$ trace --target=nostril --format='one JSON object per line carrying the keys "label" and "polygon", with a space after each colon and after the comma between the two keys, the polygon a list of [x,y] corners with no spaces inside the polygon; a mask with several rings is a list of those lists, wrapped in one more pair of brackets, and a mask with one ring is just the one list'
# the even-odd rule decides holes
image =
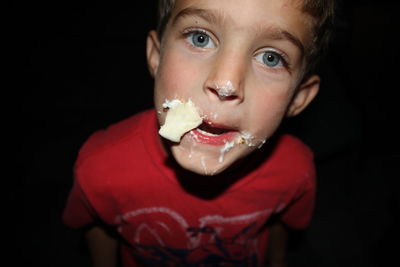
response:
{"label": "nostril", "polygon": [[233,87],[230,82],[227,82],[227,85],[225,86],[216,85],[212,87],[208,87],[208,89],[211,93],[215,95],[221,100],[233,100],[238,98],[238,94],[237,96],[236,91]]}
{"label": "nostril", "polygon": [[220,97],[220,96],[217,90],[213,88],[209,87],[208,88],[208,89],[210,92],[218,97]]}
{"label": "nostril", "polygon": [[208,89],[212,94],[216,95],[219,99],[224,100],[233,100],[238,98],[238,96],[234,94],[231,93],[233,92],[229,92],[225,90],[221,90],[221,88],[214,89],[214,88],[209,87]]}
{"label": "nostril", "polygon": [[234,100],[238,98],[238,96],[234,95],[229,95],[231,96],[226,96],[220,97],[221,99],[228,100]]}

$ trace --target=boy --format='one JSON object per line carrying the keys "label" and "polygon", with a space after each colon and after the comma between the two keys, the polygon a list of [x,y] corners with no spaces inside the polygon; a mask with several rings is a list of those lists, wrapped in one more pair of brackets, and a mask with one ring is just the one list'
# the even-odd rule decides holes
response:
{"label": "boy", "polygon": [[[88,227],[87,238],[95,266],[115,266],[118,246],[123,266],[150,265],[264,266],[268,260],[271,266],[285,266],[286,228],[305,228],[309,222],[312,213],[315,189],[315,176],[311,151],[293,136],[278,134],[277,129],[283,118],[297,115],[310,103],[318,92],[320,79],[311,73],[318,53],[326,39],[326,28],[332,17],[333,1],[302,0],[166,0],[160,2],[160,21],[158,32],[150,31],[147,42],[147,56],[149,69],[155,80],[154,96],[155,110],[143,112],[93,135],[81,149],[75,168],[76,179],[64,213],[64,222],[71,227]],[[161,138],[157,133],[160,125],[169,129],[160,129]]]}

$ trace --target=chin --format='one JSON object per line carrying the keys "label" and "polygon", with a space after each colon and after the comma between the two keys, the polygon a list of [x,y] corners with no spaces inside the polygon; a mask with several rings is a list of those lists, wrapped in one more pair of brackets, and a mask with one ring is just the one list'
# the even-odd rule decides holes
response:
{"label": "chin", "polygon": [[218,157],[211,155],[206,155],[202,153],[190,151],[187,151],[178,146],[173,146],[171,149],[172,154],[176,162],[184,169],[191,172],[201,175],[207,176],[211,176],[216,175],[222,172],[230,166],[226,161],[220,163]]}
{"label": "chin", "polygon": [[199,175],[208,176],[212,176],[217,175],[223,172],[228,169],[238,161],[243,156],[241,156],[245,151],[237,147],[225,154],[222,159],[220,153],[207,152],[200,150],[190,149],[190,150],[183,148],[179,145],[171,146],[171,151],[174,158],[177,163],[184,169]]}

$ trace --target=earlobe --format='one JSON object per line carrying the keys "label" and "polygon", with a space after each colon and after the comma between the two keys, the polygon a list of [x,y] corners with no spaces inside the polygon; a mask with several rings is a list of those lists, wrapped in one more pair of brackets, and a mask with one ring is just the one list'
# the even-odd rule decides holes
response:
{"label": "earlobe", "polygon": [[313,75],[304,81],[299,87],[294,95],[291,103],[289,107],[288,108],[286,115],[288,117],[292,117],[297,115],[304,110],[315,97],[317,94],[319,90],[320,82],[320,77],[316,75]]}
{"label": "earlobe", "polygon": [[157,33],[154,31],[150,31],[147,37],[146,48],[147,63],[150,72],[153,77],[156,75],[158,69],[160,58],[160,42]]}

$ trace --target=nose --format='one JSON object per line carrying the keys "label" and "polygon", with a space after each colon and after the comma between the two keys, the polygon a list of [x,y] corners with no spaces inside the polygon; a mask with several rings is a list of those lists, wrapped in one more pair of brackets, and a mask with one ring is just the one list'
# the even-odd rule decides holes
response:
{"label": "nose", "polygon": [[244,55],[240,55],[233,50],[229,51],[222,51],[214,58],[210,72],[204,84],[204,90],[210,100],[226,101],[240,103],[244,100],[244,82],[246,73],[247,65],[246,59]]}

